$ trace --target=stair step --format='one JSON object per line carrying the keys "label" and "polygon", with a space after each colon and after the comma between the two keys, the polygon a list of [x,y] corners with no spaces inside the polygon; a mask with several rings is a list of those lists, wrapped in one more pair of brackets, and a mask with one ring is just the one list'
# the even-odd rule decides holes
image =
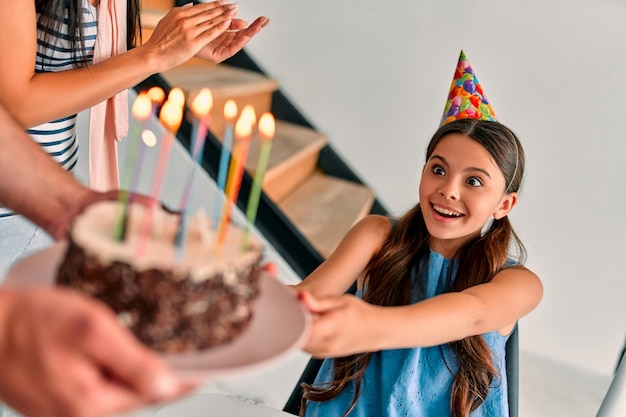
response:
{"label": "stair step", "polygon": [[[272,142],[272,146],[266,172],[264,176],[263,187],[264,192],[275,202],[279,202],[315,171],[320,150],[326,145],[327,141],[325,136],[314,130],[294,124],[282,121],[276,121],[276,132]],[[253,140],[250,144],[248,159],[246,165],[247,170],[252,174],[256,172],[260,150],[261,141]]]}
{"label": "stair step", "polygon": [[235,67],[225,64],[215,64],[198,59],[192,59],[186,63],[161,74],[169,86],[182,88],[191,99],[204,87],[210,88],[213,98],[213,106],[210,113],[211,121],[210,130],[221,137],[225,124],[223,113],[226,101],[230,99],[235,101],[240,112],[247,103],[253,106],[258,117],[263,113],[271,110],[272,93],[278,88],[278,82],[259,73]]}
{"label": "stair step", "polygon": [[375,197],[372,191],[365,186],[338,178],[329,176],[317,171],[293,192],[278,204],[284,213],[324,258],[328,257],[334,250],[352,226],[370,212]]}
{"label": "stair step", "polygon": [[171,0],[141,0],[141,8],[142,10],[146,9],[151,10],[158,10],[167,12],[168,11],[175,7],[175,1]]}
{"label": "stair step", "polygon": [[141,0],[141,19],[142,31],[148,29],[154,29],[159,21],[174,7],[174,2],[170,0]]}

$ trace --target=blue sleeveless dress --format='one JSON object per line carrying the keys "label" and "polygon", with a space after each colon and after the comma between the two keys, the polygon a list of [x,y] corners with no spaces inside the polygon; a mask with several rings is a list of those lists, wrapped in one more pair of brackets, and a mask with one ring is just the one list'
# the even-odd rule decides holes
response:
{"label": "blue sleeveless dress", "polygon": [[[458,369],[458,363],[455,355],[447,345],[439,346],[389,350],[374,353],[366,370],[361,385],[361,392],[355,407],[348,416],[352,417],[450,417],[450,395],[453,378]],[[456,263],[452,262],[435,252],[431,251],[429,257],[421,260],[412,273],[411,304],[445,292],[456,274]],[[508,337],[500,335],[497,331],[482,335],[492,351],[495,366],[499,371],[502,378],[494,380],[485,401],[472,413],[470,417],[505,417],[509,416],[505,362],[505,347]],[[311,401],[307,402],[306,417],[317,417],[342,416],[351,404],[354,394],[354,384],[347,386],[340,395],[332,400],[320,403]],[[332,380],[333,359],[325,359],[314,384],[322,386]]]}

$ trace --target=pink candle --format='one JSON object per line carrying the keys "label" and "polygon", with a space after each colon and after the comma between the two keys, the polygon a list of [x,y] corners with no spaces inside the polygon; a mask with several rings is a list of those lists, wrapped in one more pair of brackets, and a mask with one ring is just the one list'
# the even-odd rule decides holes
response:
{"label": "pink candle", "polygon": [[144,123],[143,130],[141,134],[142,142],[139,146],[139,154],[134,169],[133,178],[130,191],[137,191],[137,187],[141,176],[143,161],[146,149],[146,147],[153,147],[156,143],[156,137],[151,129],[151,123],[156,113],[158,107],[163,103],[165,96],[163,89],[157,86],[156,86],[149,89],[146,94],[148,95],[151,101],[151,113],[147,120]]}
{"label": "pink candle", "polygon": [[151,199],[148,207],[148,211],[143,223],[137,252],[138,256],[143,256],[152,228],[154,210],[158,204],[160,191],[166,168],[167,162],[174,137],[182,121],[184,100],[182,105],[180,101],[168,98],[161,110],[159,119],[165,130],[161,143],[161,147],[158,159],[150,194]]}

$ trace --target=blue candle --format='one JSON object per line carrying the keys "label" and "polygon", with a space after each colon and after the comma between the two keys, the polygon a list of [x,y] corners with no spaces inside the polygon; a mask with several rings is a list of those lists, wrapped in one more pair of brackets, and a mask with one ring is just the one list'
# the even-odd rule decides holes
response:
{"label": "blue candle", "polygon": [[234,123],[237,117],[237,104],[232,100],[228,100],[225,105],[224,110],[224,115],[226,122],[224,133],[222,152],[221,151],[217,181],[218,191],[214,203],[214,212],[212,224],[213,229],[216,230],[220,221],[220,217],[222,202],[220,197],[225,193],[225,189],[229,164],[233,143],[234,127]]}
{"label": "blue candle", "polygon": [[178,258],[182,260],[186,240],[188,224],[188,207],[193,203],[193,184],[197,167],[200,166],[203,158],[204,145],[208,131],[210,117],[209,114],[213,104],[212,94],[208,88],[203,88],[194,99],[191,106],[192,111],[197,118],[193,126],[193,132],[191,148],[193,163],[187,179],[186,186],[182,198],[180,220],[175,242],[177,251]]}

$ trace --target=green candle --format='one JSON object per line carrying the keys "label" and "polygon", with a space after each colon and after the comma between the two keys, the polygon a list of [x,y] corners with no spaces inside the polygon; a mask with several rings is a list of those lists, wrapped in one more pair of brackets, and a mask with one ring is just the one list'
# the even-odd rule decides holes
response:
{"label": "green candle", "polygon": [[118,201],[122,203],[121,212],[114,229],[114,239],[119,242],[123,240],[125,236],[128,212],[127,208],[129,203],[131,175],[136,161],[137,151],[140,144],[141,130],[146,120],[150,117],[152,109],[152,103],[150,97],[145,93],[140,93],[134,101],[131,111],[135,121],[133,128],[129,137],[130,142],[128,148],[123,167],[121,182],[122,189],[120,190]]}
{"label": "green candle", "polygon": [[248,246],[248,236],[251,228],[255,221],[258,209],[265,172],[268,164],[272,141],[275,131],[275,121],[272,113],[264,113],[259,120],[258,127],[259,135],[261,139],[261,146],[260,153],[248,202],[246,214],[246,228],[244,232],[242,245],[244,249]]}

